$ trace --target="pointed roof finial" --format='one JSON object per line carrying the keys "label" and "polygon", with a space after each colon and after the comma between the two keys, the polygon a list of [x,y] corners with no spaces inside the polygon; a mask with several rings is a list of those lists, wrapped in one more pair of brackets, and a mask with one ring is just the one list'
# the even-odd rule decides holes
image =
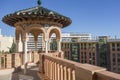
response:
{"label": "pointed roof finial", "polygon": [[41,4],[41,0],[38,0],[37,2],[40,7]]}

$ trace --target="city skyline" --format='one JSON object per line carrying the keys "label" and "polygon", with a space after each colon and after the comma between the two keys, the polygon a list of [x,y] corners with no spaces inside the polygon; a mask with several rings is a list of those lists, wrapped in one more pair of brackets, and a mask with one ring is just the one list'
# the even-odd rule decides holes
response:
{"label": "city skyline", "polygon": [[[120,1],[118,0],[86,0],[72,1],[74,0],[68,1],[61,1],[63,0],[58,1],[54,0],[55,1],[42,0],[42,6],[44,7],[55,11],[69,17],[72,19],[72,23],[71,25],[67,27],[62,30],[64,32],[74,32],[85,33],[89,33],[95,36],[101,36],[106,35],[114,37],[115,35],[119,37],[120,37],[119,27],[120,25],[119,20],[120,22],[120,10],[119,12],[120,4],[119,6]],[[0,13],[1,11],[0,18],[2,21],[2,17],[8,14],[13,13],[16,11],[17,11],[32,7],[37,6],[37,0],[24,0],[26,1],[20,0],[22,1],[10,0],[12,1],[8,3],[8,1],[6,0],[2,0],[0,4],[1,6]],[[2,34],[5,35],[10,35],[14,36],[14,28],[10,27],[2,22],[1,20],[0,23],[0,27],[2,30]],[[26,5],[27,4],[29,5]]]}

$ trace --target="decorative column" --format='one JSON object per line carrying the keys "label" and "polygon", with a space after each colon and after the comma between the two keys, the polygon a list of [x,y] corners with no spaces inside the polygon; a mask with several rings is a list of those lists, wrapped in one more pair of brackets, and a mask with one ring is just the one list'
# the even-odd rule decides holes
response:
{"label": "decorative column", "polygon": [[35,46],[35,51],[37,51],[37,47],[38,39],[38,34],[34,34],[34,38]]}
{"label": "decorative column", "polygon": [[25,51],[24,40],[22,40],[22,50],[24,54]]}
{"label": "decorative column", "polygon": [[23,46],[24,58],[24,74],[27,74],[27,64],[28,60],[27,51],[27,33],[24,33],[23,38],[22,42],[23,40]]}
{"label": "decorative column", "polygon": [[31,50],[29,53],[30,57],[29,55],[30,61],[31,63],[32,61],[32,56],[33,58]]}
{"label": "decorative column", "polygon": [[35,41],[35,51],[37,51],[37,45],[38,41]]}
{"label": "decorative column", "polygon": [[16,52],[19,52],[19,40],[16,40]]}
{"label": "decorative column", "polygon": [[59,53],[61,50],[61,39],[57,39],[57,49]]}
{"label": "decorative column", "polygon": [[48,41],[45,41],[45,53],[48,54]]}
{"label": "decorative column", "polygon": [[48,51],[50,51],[50,39],[48,42]]}
{"label": "decorative column", "polygon": [[27,53],[27,40],[23,40],[24,52],[24,74],[28,73],[27,72],[27,60],[28,62]]}

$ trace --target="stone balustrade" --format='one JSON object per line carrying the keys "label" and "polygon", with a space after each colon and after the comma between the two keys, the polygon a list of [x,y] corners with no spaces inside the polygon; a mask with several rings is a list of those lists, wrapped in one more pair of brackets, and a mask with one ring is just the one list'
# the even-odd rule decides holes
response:
{"label": "stone balustrade", "polygon": [[[38,54],[38,52],[28,52],[28,62],[32,62],[37,63],[39,59],[39,74],[41,78],[48,80],[120,80],[120,74],[118,74],[111,72],[105,70],[107,69],[99,67],[87,64],[83,64],[68,60],[64,59],[63,58],[63,54],[61,51],[60,53],[56,52],[52,53],[53,52],[49,52],[49,54],[41,53]],[[13,54],[0,54],[0,69],[17,68],[22,65],[24,64],[24,54],[22,53],[17,53]]]}
{"label": "stone balustrade", "polygon": [[112,72],[106,71],[106,69],[104,68],[99,67],[87,64],[83,64],[75,62],[61,58],[49,55],[44,54],[40,54],[39,59],[40,57],[39,72],[40,70],[39,74],[42,79],[49,80],[120,80],[120,75]]}
{"label": "stone balustrade", "polygon": [[[5,69],[16,68],[16,69],[20,67],[24,64],[24,54],[22,53],[16,53],[12,54],[0,54],[0,69]],[[36,51],[32,52],[28,52],[28,63],[31,62],[37,63],[39,60],[39,56],[38,52],[34,52]]]}

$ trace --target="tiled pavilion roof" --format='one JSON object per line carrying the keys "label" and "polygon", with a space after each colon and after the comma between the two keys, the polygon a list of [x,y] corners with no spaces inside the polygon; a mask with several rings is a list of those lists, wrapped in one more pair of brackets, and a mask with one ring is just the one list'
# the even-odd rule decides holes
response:
{"label": "tiled pavilion roof", "polygon": [[64,16],[54,11],[48,9],[41,6],[37,6],[35,7],[34,7],[26,9],[21,10],[7,15],[3,17],[2,21],[7,24],[11,26],[14,26],[16,24],[14,23],[25,21],[31,20],[34,21],[41,21],[46,20],[52,22],[50,21],[55,22],[61,24],[62,24],[63,27],[62,28],[67,26],[71,24],[71,22],[72,22],[70,18]]}

